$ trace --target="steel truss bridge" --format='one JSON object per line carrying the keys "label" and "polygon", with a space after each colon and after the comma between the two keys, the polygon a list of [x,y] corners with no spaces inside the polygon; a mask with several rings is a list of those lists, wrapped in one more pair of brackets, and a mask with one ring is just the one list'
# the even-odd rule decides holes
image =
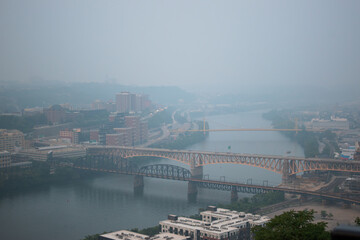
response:
{"label": "steel truss bridge", "polygon": [[181,167],[167,164],[159,164],[149,165],[138,168],[134,165],[130,165],[116,169],[97,168],[91,167],[81,166],[74,164],[73,168],[89,171],[93,171],[110,173],[132,175],[136,176],[158,178],[174,180],[187,181],[190,183],[196,184],[197,187],[204,188],[227,191],[237,194],[237,192],[250,193],[254,194],[259,193],[263,193],[271,191],[279,191],[287,193],[298,194],[309,196],[315,196],[331,200],[338,200],[349,203],[360,204],[360,200],[348,198],[340,195],[333,194],[329,194],[321,192],[308,191],[297,189],[276,187],[264,185],[256,185],[222,181],[210,180],[194,178],[189,170]]}
{"label": "steel truss bridge", "polygon": [[117,159],[146,156],[165,158],[177,161],[185,164],[191,166],[191,169],[212,164],[225,164],[225,163],[246,165],[265,169],[283,175],[283,179],[287,179],[291,175],[303,172],[316,170],[329,171],[335,171],[360,173],[360,162],[354,161],[347,161],[330,159],[308,158],[303,158],[287,156],[264,155],[231,153],[209,152],[182,150],[175,150],[131,147],[109,146],[95,146],[87,148],[87,155],[100,155],[108,158]]}

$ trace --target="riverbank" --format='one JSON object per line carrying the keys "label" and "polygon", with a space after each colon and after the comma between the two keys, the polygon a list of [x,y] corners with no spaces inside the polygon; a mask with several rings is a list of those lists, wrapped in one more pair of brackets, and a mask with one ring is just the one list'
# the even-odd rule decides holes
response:
{"label": "riverbank", "polygon": [[[306,158],[315,157],[319,155],[319,145],[318,140],[314,132],[307,132],[302,129],[302,131],[296,132],[280,132],[284,135],[290,139],[296,142],[302,146],[304,150],[304,154]],[[285,112],[281,112],[274,110],[263,114],[263,118],[267,119],[267,120],[271,121],[273,128],[278,129],[295,129],[295,122],[288,117],[289,113]]]}

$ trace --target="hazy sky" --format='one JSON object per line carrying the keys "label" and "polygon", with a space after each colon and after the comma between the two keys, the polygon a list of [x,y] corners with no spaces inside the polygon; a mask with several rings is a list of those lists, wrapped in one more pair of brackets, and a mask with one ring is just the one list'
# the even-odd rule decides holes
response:
{"label": "hazy sky", "polygon": [[324,0],[298,1],[228,1],[132,1],[46,0],[0,0],[0,81],[30,81],[34,79],[69,82],[76,81],[94,82],[109,81],[113,79],[122,84],[143,85],[176,85],[186,89],[233,90],[250,87],[285,86],[320,86],[332,87],[341,83],[360,88],[360,1],[341,0],[337,1]]}

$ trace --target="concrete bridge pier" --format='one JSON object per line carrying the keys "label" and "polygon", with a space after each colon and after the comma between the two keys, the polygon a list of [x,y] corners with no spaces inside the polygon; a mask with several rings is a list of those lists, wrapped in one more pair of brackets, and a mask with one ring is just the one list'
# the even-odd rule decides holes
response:
{"label": "concrete bridge pier", "polygon": [[135,175],[134,178],[134,194],[137,195],[142,195],[144,190],[144,178],[143,176]]}
{"label": "concrete bridge pier", "polygon": [[196,202],[198,190],[197,191],[197,186],[195,182],[193,182],[189,181],[188,184],[188,201],[191,202]]}
{"label": "concrete bridge pier", "polygon": [[238,201],[238,194],[237,190],[235,186],[233,186],[231,192],[231,203],[234,203]]}
{"label": "concrete bridge pier", "polygon": [[[197,195],[198,191],[196,183],[194,182],[189,181],[188,184],[188,201],[191,202],[195,202],[197,198]],[[201,166],[195,166],[194,162],[193,164],[192,162],[190,170],[191,172],[192,178],[201,179],[203,179],[203,167]]]}

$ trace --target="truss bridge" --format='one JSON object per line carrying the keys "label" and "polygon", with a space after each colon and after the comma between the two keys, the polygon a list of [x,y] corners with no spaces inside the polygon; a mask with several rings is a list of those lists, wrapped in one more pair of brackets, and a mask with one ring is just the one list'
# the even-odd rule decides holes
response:
{"label": "truss bridge", "polygon": [[255,193],[262,193],[272,191],[278,191],[295,194],[300,194],[304,196],[315,196],[327,199],[344,201],[343,202],[360,204],[360,200],[352,199],[333,194],[328,194],[321,192],[308,191],[297,189],[268,186],[267,182],[262,185],[245,184],[232,182],[220,181],[205,179],[194,178],[188,169],[173,165],[165,164],[146,165],[139,168],[135,165],[128,166],[122,165],[124,167],[117,168],[115,169],[81,166],[81,164],[76,164],[72,167],[83,170],[103,172],[119,174],[134,175],[134,189],[135,193],[142,193],[144,188],[144,181],[143,177],[148,177],[182,181],[188,181],[188,196],[190,200],[196,200],[197,188],[204,188],[227,191],[231,191],[231,200],[235,202],[238,198],[238,192],[257,194]]}

